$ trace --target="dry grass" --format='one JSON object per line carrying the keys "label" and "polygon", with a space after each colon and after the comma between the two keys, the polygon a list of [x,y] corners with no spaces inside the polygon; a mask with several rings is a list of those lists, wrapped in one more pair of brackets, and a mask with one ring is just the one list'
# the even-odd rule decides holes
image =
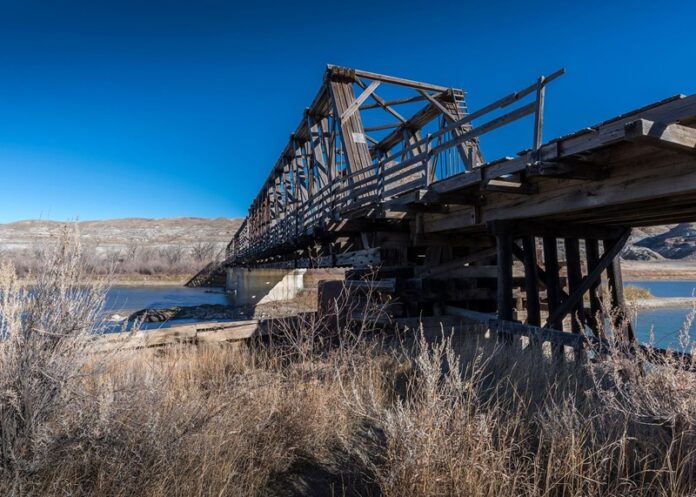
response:
{"label": "dry grass", "polygon": [[[137,279],[146,278],[155,278],[159,279],[189,277],[195,274],[210,262],[221,260],[224,256],[224,244],[209,242],[199,242],[189,245],[172,245],[160,247],[150,247],[143,244],[130,244],[120,249],[105,249],[95,246],[86,246],[81,249],[82,264],[85,269],[98,276],[111,276],[118,279],[129,278]],[[0,253],[3,260],[11,262],[19,276],[25,279],[37,273],[44,266],[41,257],[48,245],[37,245],[36,249],[8,250]]]}
{"label": "dry grass", "polygon": [[458,337],[436,340],[407,333],[385,337],[368,326],[335,329],[327,339],[323,323],[309,317],[297,328],[280,330],[274,341],[249,347],[182,347],[99,356],[85,354],[85,345],[96,328],[103,291],[82,268],[77,247],[69,236],[51,258],[32,293],[22,289],[8,266],[0,270],[2,335],[0,358],[0,495],[198,496],[249,495],[521,496],[693,495],[696,490],[696,398],[695,374],[669,366],[646,366],[640,358],[629,361],[618,350],[606,360],[590,363],[559,363],[533,350]]}
{"label": "dry grass", "polygon": [[624,289],[624,295],[627,300],[646,299],[654,298],[650,290],[645,288],[633,285],[627,285]]}

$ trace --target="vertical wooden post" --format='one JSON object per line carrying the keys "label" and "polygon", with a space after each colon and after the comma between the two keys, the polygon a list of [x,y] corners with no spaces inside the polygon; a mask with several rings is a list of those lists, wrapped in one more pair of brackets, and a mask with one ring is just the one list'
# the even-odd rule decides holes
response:
{"label": "vertical wooden post", "polygon": [[[599,291],[601,284],[601,279],[593,283],[589,290],[589,298],[590,302],[591,318],[588,323],[591,327],[595,335],[600,338],[604,338],[604,328],[602,308],[599,295]],[[599,247],[598,240],[594,239],[585,239],[588,273],[599,264]]]}
{"label": "vertical wooden post", "polygon": [[536,245],[534,236],[525,236],[523,239],[524,263],[525,273],[525,289],[527,301],[527,323],[534,326],[540,326],[541,322],[538,285],[538,276],[536,254]]}
{"label": "vertical wooden post", "polygon": [[[570,295],[576,290],[581,283],[582,279],[582,273],[579,249],[579,240],[576,238],[565,238],[565,244],[569,292]],[[571,313],[571,329],[573,333],[581,333],[582,325],[584,315],[583,310],[583,302],[581,298],[578,304]]]}
{"label": "vertical wooden post", "polygon": [[505,233],[496,235],[497,255],[497,304],[498,308],[497,312],[498,318],[502,320],[511,321],[513,317],[512,259],[512,236],[508,233]]}
{"label": "vertical wooden post", "polygon": [[[635,335],[631,324],[626,315],[623,287],[623,281],[621,272],[620,255],[617,255],[609,265],[607,269],[608,280],[612,306],[612,311],[615,315],[613,321],[616,330],[621,330],[625,328],[626,336],[629,343],[635,342]],[[605,240],[604,243],[605,250],[616,241],[611,240]]]}
{"label": "vertical wooden post", "polygon": [[544,76],[540,76],[537,83],[536,102],[535,117],[533,150],[536,152],[540,149],[543,139],[543,117],[545,93]]}
{"label": "vertical wooden post", "polygon": [[[543,237],[543,244],[544,262],[546,273],[547,300],[549,316],[551,316],[561,304],[561,300],[560,269],[558,259],[558,243],[556,237]],[[563,361],[564,357],[563,346],[553,343],[551,345],[552,354],[556,361]],[[563,319],[558,319],[557,321],[549,323],[549,327],[562,331],[563,329]]]}
{"label": "vertical wooden post", "polygon": [[[557,241],[555,237],[543,237],[543,243],[544,263],[546,272],[547,300],[549,316],[553,314],[560,304],[560,281],[558,257],[557,245]],[[563,330],[562,319],[554,323],[550,323],[551,327],[558,330]]]}

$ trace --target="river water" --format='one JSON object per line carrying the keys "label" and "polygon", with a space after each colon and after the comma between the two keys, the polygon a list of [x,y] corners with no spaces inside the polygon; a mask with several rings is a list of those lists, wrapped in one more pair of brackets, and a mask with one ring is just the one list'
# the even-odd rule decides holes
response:
{"label": "river water", "polygon": [[[145,308],[162,309],[177,306],[192,306],[204,304],[214,304],[231,305],[232,303],[229,297],[222,289],[190,288],[178,286],[120,287],[114,286],[107,292],[105,306],[105,317],[112,323],[106,326],[107,331],[121,331],[121,325],[117,323],[132,313]],[[153,329],[169,325],[166,323],[142,323],[141,329]],[[177,323],[184,323],[188,320],[177,320]]]}
{"label": "river water", "polygon": [[[692,308],[687,307],[674,307],[676,308],[648,309],[640,311],[634,321],[634,325],[638,339],[642,342],[650,342],[651,331],[654,338],[654,345],[661,347],[671,346],[679,349],[679,332],[685,325],[686,318]],[[696,280],[649,281],[633,280],[626,281],[624,285],[633,285],[648,289],[656,297],[691,297],[696,290]],[[696,341],[696,326],[691,326],[688,330],[691,337]]]}
{"label": "river water", "polygon": [[[220,289],[187,288],[175,286],[168,287],[114,287],[107,293],[106,310],[108,315],[117,314],[123,318],[131,313],[144,308],[165,308],[175,306],[188,306],[204,304],[232,304],[228,296]],[[677,346],[679,333],[685,322],[685,318],[691,309],[684,307],[680,308],[651,309],[640,311],[633,322],[640,342],[649,342],[652,331],[655,345],[660,347]],[[696,281],[635,281],[625,283],[646,288],[656,297],[690,297],[696,289]],[[689,330],[692,337],[696,338],[696,325]],[[153,323],[144,327],[161,327],[162,323]]]}

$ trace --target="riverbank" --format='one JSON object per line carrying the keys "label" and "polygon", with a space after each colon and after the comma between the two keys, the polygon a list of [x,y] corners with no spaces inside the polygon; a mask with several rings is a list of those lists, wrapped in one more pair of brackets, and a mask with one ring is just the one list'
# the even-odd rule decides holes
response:
{"label": "riverbank", "polygon": [[622,260],[622,271],[624,280],[696,280],[696,261],[677,261],[673,260],[647,261]]}
{"label": "riverbank", "polygon": [[[109,287],[125,287],[129,288],[150,287],[183,287],[190,280],[191,274],[172,274],[174,275],[162,274],[147,275],[137,274],[115,274],[108,277]],[[30,286],[36,283],[35,279],[26,277],[19,280],[24,284]],[[106,278],[106,276],[96,275],[90,280],[95,283],[101,278]]]}
{"label": "riverbank", "polygon": [[629,306],[639,310],[678,308],[689,308],[696,305],[696,298],[692,297],[654,297],[652,298],[646,298],[631,300],[627,302]]}

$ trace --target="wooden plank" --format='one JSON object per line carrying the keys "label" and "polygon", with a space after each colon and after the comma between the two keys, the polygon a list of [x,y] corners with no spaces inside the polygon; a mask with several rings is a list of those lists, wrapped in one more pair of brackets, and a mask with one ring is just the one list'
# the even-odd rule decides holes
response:
{"label": "wooden plank", "polygon": [[345,280],[346,287],[353,289],[359,289],[376,291],[382,293],[394,293],[397,281],[393,278],[383,278],[385,279],[373,280]]}
{"label": "wooden plank", "polygon": [[662,146],[673,149],[688,152],[696,152],[696,129],[681,125],[676,123],[668,124],[658,122],[654,122],[647,119],[638,119],[626,124],[626,139],[641,140],[657,146]]}
{"label": "wooden plank", "polygon": [[452,261],[441,264],[416,268],[417,274],[424,277],[437,275],[457,270],[462,268],[467,264],[495,255],[497,251],[496,247],[490,247],[475,252],[466,256],[458,258]]}
{"label": "wooden plank", "polygon": [[340,121],[343,122],[353,115],[364,101],[369,98],[380,84],[380,81],[374,81],[341,113],[340,117]]}
{"label": "wooden plank", "polygon": [[[567,266],[569,292],[569,297],[573,296],[575,292],[579,292],[581,290],[580,286],[582,281],[582,272],[578,238],[567,238],[564,240]],[[584,291],[575,304],[570,309],[571,329],[573,333],[581,333],[584,323],[583,302]]]}
{"label": "wooden plank", "polygon": [[567,222],[562,223],[537,221],[529,220],[528,219],[511,221],[507,220],[497,220],[487,223],[488,231],[494,234],[501,232],[510,232],[516,237],[526,236],[545,237],[572,238],[582,238],[600,240],[607,238],[616,238],[621,236],[624,232],[625,228]]}
{"label": "wooden plank", "polygon": [[[536,271],[540,282],[542,286],[547,287],[547,283],[548,277],[546,270],[537,264]],[[512,244],[513,251],[513,255],[520,261],[524,263],[525,258],[524,251],[516,244]],[[559,286],[558,293],[559,291],[560,299],[562,301],[568,297],[567,293]]]}
{"label": "wooden plank", "polygon": [[419,89],[435,91],[445,91],[449,89],[448,87],[421,82],[367,71],[340,67],[335,65],[328,65],[327,70],[330,74],[337,73],[340,75],[350,75],[356,77],[369,79],[374,81],[378,81]]}
{"label": "wooden plank", "polygon": [[453,306],[445,305],[443,309],[445,315],[450,315],[460,317],[473,321],[478,322],[482,322],[487,323],[491,320],[496,318],[496,315],[491,313],[484,313]]}
{"label": "wooden plank", "polygon": [[[560,298],[561,287],[560,282],[560,273],[558,260],[557,241],[556,237],[545,236],[543,239],[543,244],[544,262],[546,274],[547,302],[550,315],[554,316],[561,303]],[[545,326],[559,330],[563,330],[563,320],[556,317],[554,320],[548,320]]]}
{"label": "wooden plank", "polygon": [[[595,336],[599,338],[605,338],[604,333],[603,319],[604,319],[599,293],[601,283],[600,279],[591,285],[589,289],[590,311],[591,315],[588,323],[592,329]],[[585,242],[588,270],[591,268],[596,267],[599,262],[599,244],[597,240],[586,239]]]}
{"label": "wooden plank", "polygon": [[614,316],[614,324],[615,330],[620,330],[625,329],[626,333],[626,339],[631,343],[635,341],[635,334],[632,325],[626,315],[620,260],[619,254],[630,234],[630,230],[627,230],[626,239],[608,240],[604,241],[605,256],[607,252],[607,247],[613,247],[620,246],[619,251],[609,251],[613,255],[606,267],[608,279],[610,295]]}
{"label": "wooden plank", "polygon": [[[505,114],[486,123],[471,129],[469,132],[464,133],[449,140],[440,145],[432,148],[431,153],[433,155],[480,136],[533,113],[535,109],[535,104],[531,103]],[[436,133],[430,136],[436,135]]]}
{"label": "wooden plank", "polygon": [[525,276],[525,288],[527,303],[527,323],[534,326],[540,326],[541,323],[540,310],[537,265],[536,256],[536,246],[535,237],[527,236],[522,239],[523,243]]}
{"label": "wooden plank", "polygon": [[535,152],[539,150],[543,141],[543,117],[545,94],[545,79],[543,75],[538,79],[536,91],[534,130],[533,141],[533,149]]}
{"label": "wooden plank", "polygon": [[402,98],[388,101],[384,101],[381,103],[377,102],[370,104],[366,104],[361,106],[360,110],[366,110],[383,107],[384,106],[392,107],[393,106],[405,104],[412,103],[425,100],[425,97],[421,96],[414,96],[410,97]]}
{"label": "wooden plank", "polygon": [[497,315],[499,319],[510,321],[513,315],[513,307],[512,268],[512,250],[511,246],[513,242],[511,234],[498,234],[496,237],[497,259],[497,307],[498,305]]}
{"label": "wooden plank", "polygon": [[550,342],[558,345],[571,347],[576,350],[581,350],[585,347],[586,339],[581,335],[563,332],[545,327],[541,328],[509,321],[491,320],[488,327],[493,331],[505,334],[511,334],[533,338],[537,343]]}
{"label": "wooden plank", "polygon": [[444,115],[451,121],[457,121],[457,117],[450,113],[450,111],[439,101],[434,97],[428,93],[422,90],[419,90],[419,93],[429,101]]}
{"label": "wooden plank", "polygon": [[184,343],[196,343],[200,340],[207,342],[232,341],[243,340],[268,333],[267,324],[256,320],[249,320],[245,321],[208,322],[170,326],[154,330],[143,330],[133,333],[128,332],[98,335],[90,345],[90,350],[101,353],[123,350],[158,347]]}

